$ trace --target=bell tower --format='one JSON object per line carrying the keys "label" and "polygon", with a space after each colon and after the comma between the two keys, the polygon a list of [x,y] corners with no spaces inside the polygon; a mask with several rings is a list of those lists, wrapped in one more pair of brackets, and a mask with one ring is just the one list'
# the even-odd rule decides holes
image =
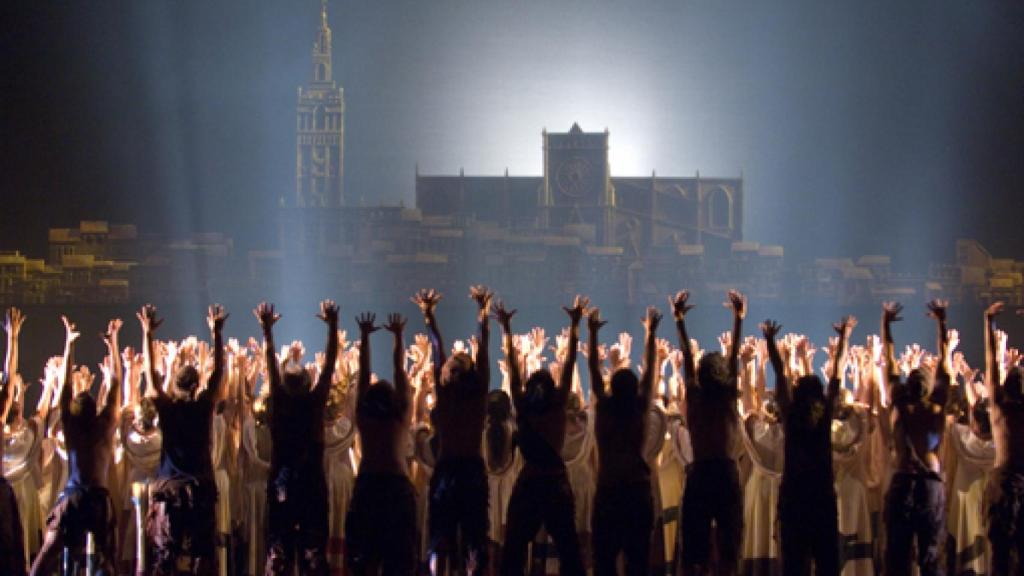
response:
{"label": "bell tower", "polygon": [[296,192],[292,202],[295,207],[334,208],[347,205],[343,187],[344,131],[344,99],[343,90],[333,78],[332,59],[332,33],[329,26],[326,0],[322,0],[319,26],[316,32],[312,53],[312,78],[310,84],[298,87],[296,158]]}

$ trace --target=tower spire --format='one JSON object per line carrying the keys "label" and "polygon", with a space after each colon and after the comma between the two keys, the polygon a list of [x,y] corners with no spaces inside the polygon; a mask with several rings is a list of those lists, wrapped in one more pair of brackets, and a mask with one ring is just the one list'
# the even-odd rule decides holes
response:
{"label": "tower spire", "polygon": [[314,44],[312,56],[313,62],[313,82],[318,83],[332,83],[332,60],[331,56],[332,48],[332,34],[328,23],[327,6],[327,0],[321,0],[321,20]]}

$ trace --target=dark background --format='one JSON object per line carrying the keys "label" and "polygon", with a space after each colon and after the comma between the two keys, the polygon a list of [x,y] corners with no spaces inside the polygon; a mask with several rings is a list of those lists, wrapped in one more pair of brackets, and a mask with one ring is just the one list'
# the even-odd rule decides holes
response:
{"label": "dark background", "polygon": [[[1024,3],[1013,1],[819,2],[660,1],[619,3],[576,0],[536,2],[410,1],[329,3],[336,80],[346,89],[345,184],[349,195],[368,204],[414,202],[414,169],[429,173],[540,174],[542,128],[562,132],[577,120],[585,130],[610,130],[613,175],[744,175],[746,238],[785,246],[791,264],[817,256],[893,255],[894,269],[921,272],[930,260],[951,260],[956,237],[976,237],[997,256],[1023,257],[1024,145]],[[236,238],[236,253],[273,246],[272,226],[280,197],[294,193],[295,88],[310,79],[310,52],[319,17],[319,1],[279,2],[6,2],[0,10],[0,249],[45,255],[47,227],[73,226],[82,218],[137,223],[144,229],[173,234],[221,230]],[[791,329],[808,331],[842,312],[830,309],[808,314],[778,305],[770,311]],[[707,342],[728,324],[715,295],[703,295],[697,335]],[[57,331],[56,309],[36,312],[25,334]],[[931,343],[930,328],[916,308],[905,337]],[[173,304],[183,316],[179,329],[201,327],[201,306]],[[612,329],[638,328],[638,310],[616,309]],[[292,310],[283,329],[319,330],[310,316]],[[252,318],[236,305],[230,332],[255,333]],[[981,320],[966,314],[958,320],[976,335]],[[562,323],[554,305],[536,322]],[[876,310],[863,310],[863,326],[875,330]],[[468,336],[471,311],[458,324]],[[454,294],[452,308],[469,305]]]}

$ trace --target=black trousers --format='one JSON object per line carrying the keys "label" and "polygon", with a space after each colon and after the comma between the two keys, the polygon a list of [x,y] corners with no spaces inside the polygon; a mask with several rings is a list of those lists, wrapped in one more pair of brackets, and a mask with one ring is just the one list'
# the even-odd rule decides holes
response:
{"label": "black trousers", "polygon": [[575,523],[575,510],[573,494],[564,468],[560,473],[534,475],[521,473],[515,484],[508,507],[507,530],[501,565],[501,575],[506,576],[522,576],[529,544],[543,525],[554,541],[560,560],[560,574],[564,576],[583,576],[584,570]]}
{"label": "black trousers", "polygon": [[839,572],[838,520],[836,497],[831,482],[816,486],[786,485],[785,479],[780,489],[779,520],[783,575],[801,576],[810,573],[810,564],[813,559],[815,576],[837,576]]}
{"label": "black trousers", "polygon": [[885,502],[885,518],[887,530],[885,561],[885,573],[891,575],[911,575],[913,565],[912,550],[916,538],[918,556],[917,561],[921,576],[943,575],[946,571],[940,559],[946,531],[945,522],[945,488],[940,477],[933,473],[913,473],[901,472],[894,475]]}
{"label": "black trousers", "polygon": [[626,574],[637,576],[646,576],[649,570],[651,536],[654,520],[652,487],[650,479],[620,485],[598,486],[594,500],[592,527],[592,536],[594,555],[594,576],[616,576],[616,559],[620,552],[624,554]]}

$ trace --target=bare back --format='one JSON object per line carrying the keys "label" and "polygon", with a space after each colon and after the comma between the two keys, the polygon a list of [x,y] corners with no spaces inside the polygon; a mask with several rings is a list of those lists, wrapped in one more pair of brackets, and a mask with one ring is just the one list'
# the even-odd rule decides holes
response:
{"label": "bare back", "polygon": [[733,459],[738,435],[739,418],[734,394],[732,397],[724,390],[710,394],[698,387],[693,387],[687,391],[686,417],[695,462],[706,460]]}

